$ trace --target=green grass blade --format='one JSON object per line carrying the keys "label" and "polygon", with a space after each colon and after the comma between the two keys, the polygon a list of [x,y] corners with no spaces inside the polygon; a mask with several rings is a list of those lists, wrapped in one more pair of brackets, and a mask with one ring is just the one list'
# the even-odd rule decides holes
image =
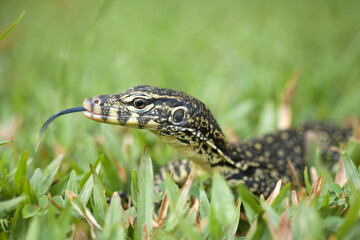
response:
{"label": "green grass blade", "polygon": [[[17,168],[14,168],[10,171],[8,171],[8,177],[7,175],[8,181],[9,182],[14,182],[15,175],[17,170]],[[28,157],[27,161],[26,166],[27,164],[27,167],[32,163],[33,159],[34,158],[30,158],[30,160]]]}
{"label": "green grass blade", "polygon": [[304,173],[304,177],[305,187],[308,195],[309,194],[310,194],[312,190],[312,187],[309,180],[308,171],[307,166],[305,166]]}
{"label": "green grass blade", "polygon": [[72,211],[72,207],[70,205],[62,209],[61,213],[58,213],[57,209],[50,207],[47,215],[43,222],[47,225],[44,229],[46,231],[42,238],[47,240],[51,235],[51,240],[59,240],[68,239],[68,235],[72,228],[71,215]]}
{"label": "green grass blade", "polygon": [[166,187],[167,196],[169,201],[169,207],[171,211],[165,229],[166,231],[171,232],[177,227],[179,219],[181,218],[184,213],[183,211],[178,211],[177,206],[178,200],[180,195],[180,191],[178,187],[173,180],[172,176],[168,173],[167,172],[165,181]]}
{"label": "green grass blade", "polygon": [[114,162],[109,158],[105,156],[104,157],[102,160],[102,166],[104,174],[103,176],[104,176],[102,180],[104,184],[105,185],[106,185],[109,190],[113,191],[117,191],[120,189],[124,189],[124,184],[120,177],[117,167],[114,166]]}
{"label": "green grass blade", "polygon": [[289,183],[282,187],[282,188],[277,196],[276,196],[271,205],[272,208],[279,213],[283,211],[285,208],[285,200],[289,192],[291,185],[290,183]]}
{"label": "green grass blade", "polygon": [[337,232],[338,228],[342,225],[344,219],[338,216],[330,216],[324,219],[322,224],[325,230],[327,230],[329,232]]}
{"label": "green grass blade", "polygon": [[178,187],[173,180],[170,174],[168,173],[167,172],[165,181],[166,185],[166,190],[169,201],[169,205],[172,210],[175,211],[176,207],[176,202],[179,195],[179,189]]}
{"label": "green grass blade", "polygon": [[268,228],[266,224],[266,221],[262,218],[258,218],[252,223],[251,227],[246,235],[245,240],[265,239],[269,239],[270,234],[271,235]]}
{"label": "green grass blade", "polygon": [[[222,231],[223,225],[218,221],[214,207],[210,207],[210,214],[208,218],[208,232],[211,240],[212,239],[221,239],[223,238],[223,234]],[[204,233],[207,234],[207,232]]]}
{"label": "green grass blade", "polygon": [[209,216],[210,212],[210,204],[206,194],[203,188],[201,187],[199,191],[200,191],[199,196],[199,201],[200,203],[199,210],[201,218],[204,218]]}
{"label": "green grass blade", "polygon": [[69,180],[70,175],[63,176],[65,177],[59,176],[59,178],[57,180],[53,181],[50,189],[48,190],[50,194],[54,196],[59,195],[63,195],[66,190],[66,187]]}
{"label": "green grass blade", "polygon": [[154,202],[153,197],[153,170],[152,163],[149,151],[149,148],[145,145],[144,149],[139,168],[139,179],[138,183],[139,193],[137,205],[137,210],[138,216],[136,226],[135,239],[139,239],[142,237],[143,227],[145,223],[149,231],[150,237],[152,233],[152,219]]}
{"label": "green grass blade", "polygon": [[215,210],[211,213],[214,213],[219,223],[223,223],[224,225],[228,225],[232,224],[236,217],[234,201],[234,197],[229,187],[223,178],[219,173],[215,173],[213,176],[211,206]]}
{"label": "green grass blade", "polygon": [[61,163],[64,158],[64,155],[60,155],[49,164],[43,172],[42,174],[41,181],[41,188],[40,195],[42,195],[46,193],[50,187],[55,176],[59,168]]}
{"label": "green grass blade", "polygon": [[15,190],[18,195],[23,191],[23,185],[26,178],[27,165],[28,153],[26,150],[22,155],[22,156],[17,166],[17,167],[14,178],[14,186]]}
{"label": "green grass blade", "polygon": [[[92,174],[92,173],[91,169],[90,169],[79,182],[80,189],[81,187],[82,189],[84,185],[85,185]],[[105,154],[101,154],[93,165],[94,168],[97,169],[98,169],[98,165],[103,161],[104,155]],[[97,172],[98,174],[98,171]]]}
{"label": "green grass blade", "polygon": [[234,239],[237,231],[240,219],[241,206],[241,202],[239,198],[238,203],[238,204],[235,209],[235,215],[236,215],[234,220],[231,224],[226,233],[225,238],[228,239]]}
{"label": "green grass blade", "polygon": [[[68,190],[74,193],[75,194],[79,193],[78,192],[77,187],[77,178],[75,170],[72,170],[70,174],[69,180],[67,184],[66,190]],[[70,204],[69,200],[67,195],[65,193],[65,206],[68,206],[66,205]]]}
{"label": "green grass blade", "polygon": [[[79,198],[83,202],[86,206],[88,202],[92,193],[94,185],[93,182],[93,178],[91,174],[89,175],[92,177],[88,178],[87,173],[81,181],[85,178],[87,178],[87,179],[81,190]],[[97,174],[99,173],[101,168],[101,164],[98,164],[95,170]]]}
{"label": "green grass blade", "polygon": [[10,231],[10,239],[23,239],[25,236],[26,231],[27,227],[27,221],[25,221],[22,217],[22,212],[24,205],[23,203],[20,203],[17,208],[15,212],[15,214],[12,220]]}
{"label": "green grass blade", "polygon": [[184,239],[189,239],[200,240],[204,239],[202,235],[197,228],[194,227],[191,223],[192,222],[187,221],[183,219],[179,221],[179,229],[182,230],[183,235]]}
{"label": "green grass blade", "polygon": [[330,207],[329,202],[330,204],[329,197],[329,193],[326,193],[323,198],[323,200],[321,206],[319,210],[321,217],[324,218],[328,216],[330,212]]}
{"label": "green grass blade", "polygon": [[261,205],[267,214],[271,223],[276,227],[274,228],[278,228],[280,219],[280,215],[278,215],[276,211],[265,201],[263,201],[262,200]]}
{"label": "green grass blade", "polygon": [[19,197],[4,201],[1,201],[0,204],[0,212],[6,212],[8,211],[19,204],[23,201],[24,201],[25,197],[26,196],[19,196]]}
{"label": "green grass blade", "polygon": [[[14,142],[11,140],[7,140],[9,141],[0,141],[0,146]],[[1,42],[1,37],[0,40]],[[1,168],[0,167],[0,169],[1,169]]]}
{"label": "green grass blade", "polygon": [[[230,190],[229,186],[228,186],[223,178],[219,173],[215,173],[213,176],[212,191],[210,209],[209,224],[210,236],[214,239],[219,239],[224,237],[224,233],[228,231],[236,219],[237,214],[235,213],[234,197]],[[230,240],[234,237],[229,233]]]}
{"label": "green grass blade", "polygon": [[40,168],[37,168],[34,173],[29,182],[36,196],[39,197],[41,196],[41,182],[42,172]]}
{"label": "green grass blade", "polygon": [[138,175],[136,169],[133,169],[131,176],[131,191],[132,201],[134,205],[136,208],[137,210],[137,204],[139,191],[138,184]]}
{"label": "green grass blade", "polygon": [[102,240],[123,239],[126,237],[123,219],[124,218],[121,207],[121,201],[119,196],[117,192],[111,197],[111,202],[106,214],[103,231],[101,237]]}
{"label": "green grass blade", "polygon": [[5,181],[7,174],[7,169],[4,169],[3,174],[2,172],[2,176],[0,182],[0,192],[1,192],[3,187],[5,183]]}
{"label": "green grass blade", "polygon": [[[171,193],[172,197],[171,197],[173,202],[171,204],[172,208],[171,206],[172,211],[168,219],[168,224],[166,225],[166,229],[167,231],[171,231],[177,227],[179,223],[179,221],[187,212],[189,208],[187,201],[190,189],[193,179],[193,175],[191,174],[186,181],[178,195],[177,192],[177,186],[173,185],[169,185],[172,190],[169,189]],[[187,220],[190,221],[195,219],[195,215],[191,214],[190,216],[187,216]],[[169,179],[170,184],[175,184],[173,181]],[[177,196],[175,200],[175,195]],[[170,174],[169,177],[170,179]]]}
{"label": "green grass blade", "polygon": [[250,222],[251,223],[255,221],[256,217],[262,213],[263,213],[263,209],[260,206],[253,193],[248,190],[245,185],[241,184],[239,186],[239,195],[241,199],[247,216]]}
{"label": "green grass blade", "polygon": [[305,201],[302,201],[298,207],[296,208],[291,226],[292,232],[295,240],[310,239],[324,239],[324,237],[322,225],[322,221],[320,215],[313,205],[308,206]]}
{"label": "green grass blade", "polygon": [[98,221],[102,224],[104,221],[106,213],[108,206],[104,192],[104,189],[99,176],[96,172],[92,165],[90,165],[92,172],[94,184],[93,191],[93,196],[95,216],[96,214],[98,218]]}
{"label": "green grass blade", "polygon": [[1,158],[0,163],[0,170],[1,172],[3,168],[4,170],[4,167],[7,161],[6,157],[6,153],[4,152]]}
{"label": "green grass blade", "polygon": [[27,231],[25,240],[36,240],[40,239],[41,227],[43,227],[40,223],[40,218],[38,217],[34,217],[31,221],[29,227],[28,231]]}
{"label": "green grass blade", "polygon": [[0,36],[0,41],[9,33],[10,33],[21,20],[25,13],[25,11],[23,11],[13,24],[2,34]]}
{"label": "green grass blade", "polygon": [[24,182],[24,187],[23,185],[24,194],[27,198],[25,202],[27,203],[34,204],[38,204],[38,199],[33,190],[29,182],[27,180],[25,181]]}
{"label": "green grass blade", "polygon": [[176,203],[175,210],[178,214],[179,216],[183,214],[180,213],[184,212],[185,206],[187,202],[190,189],[193,179],[194,176],[191,174],[183,186],[181,190]]}
{"label": "green grass blade", "polygon": [[[70,174],[69,180],[67,185],[66,190],[69,190],[76,194],[78,193],[77,184],[77,176],[75,170],[72,170]],[[65,199],[67,199],[66,196]]]}
{"label": "green grass blade", "polygon": [[178,238],[171,234],[167,232],[160,228],[158,229],[156,229],[156,235],[157,233],[156,237],[158,237],[155,239],[168,240],[178,240]]}
{"label": "green grass blade", "polygon": [[342,150],[341,152],[342,160],[344,164],[345,171],[347,179],[352,183],[357,190],[360,190],[360,175],[352,160],[350,158],[345,150]]}

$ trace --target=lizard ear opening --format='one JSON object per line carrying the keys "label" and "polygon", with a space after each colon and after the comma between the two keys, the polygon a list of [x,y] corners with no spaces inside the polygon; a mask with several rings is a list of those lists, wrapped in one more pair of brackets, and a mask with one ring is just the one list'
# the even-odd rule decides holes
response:
{"label": "lizard ear opening", "polygon": [[180,106],[182,107],[177,107],[173,109],[171,114],[170,121],[174,124],[180,124],[186,121],[186,118],[187,108]]}
{"label": "lizard ear opening", "polygon": [[178,123],[180,122],[184,119],[185,113],[183,109],[179,109],[175,111],[173,115],[173,121],[174,123]]}

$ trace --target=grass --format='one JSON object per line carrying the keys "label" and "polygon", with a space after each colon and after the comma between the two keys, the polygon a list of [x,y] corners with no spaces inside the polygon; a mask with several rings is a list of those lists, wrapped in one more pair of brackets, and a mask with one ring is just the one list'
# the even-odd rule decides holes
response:
{"label": "grass", "polygon": [[[194,181],[192,174],[180,190],[168,174],[165,183],[166,193],[161,198],[161,205],[154,216],[153,175],[152,162],[149,153],[149,149],[145,147],[138,173],[134,169],[132,174],[131,191],[133,204],[125,210],[120,203],[121,199],[116,191],[112,196],[109,206],[105,197],[106,189],[101,177],[110,174],[105,170],[114,165],[105,161],[103,154],[90,168],[89,172],[79,177],[73,169],[64,179],[53,180],[63,162],[63,155],[52,161],[44,171],[38,167],[27,181],[26,167],[29,161],[27,151],[22,156],[14,174],[7,175],[7,169],[3,170],[0,187],[3,200],[0,204],[2,238],[27,239],[46,239],[50,237],[56,239],[87,237],[97,239],[148,239],[153,236],[162,239],[176,239],[180,238],[197,239],[219,239],[225,237],[229,239],[325,239],[354,239],[359,234],[360,190],[360,174],[345,150],[342,151],[343,171],[348,181],[342,187],[336,182],[324,182],[320,176],[306,194],[305,188],[292,191],[288,183],[280,189],[281,183],[276,187],[273,194],[265,201],[264,197],[257,198],[242,184],[236,191],[238,198],[235,205],[234,194],[219,174],[214,174],[211,188],[205,192],[201,181]],[[8,160],[4,156],[1,163],[6,164]],[[244,214],[241,218],[241,206]]]}
{"label": "grass", "polygon": [[[155,219],[144,204],[151,204],[142,191],[148,189],[139,176],[150,178],[149,155],[146,150],[142,158],[143,146],[148,143],[155,173],[165,162],[180,156],[152,135],[145,132],[96,123],[74,114],[58,119],[44,135],[38,152],[34,152],[39,130],[43,122],[52,114],[60,110],[81,105],[83,99],[94,95],[119,92],[138,84],[146,84],[182,90],[200,99],[208,105],[227,134],[234,133],[244,139],[276,129],[282,96],[293,73],[299,69],[301,75],[291,103],[293,124],[312,119],[330,119],[339,123],[351,116],[359,117],[360,88],[359,79],[360,21],[358,17],[359,2],[314,1],[221,1],[167,1],[163,0],[139,1],[45,1],[5,0],[0,3],[0,151],[0,205],[2,238],[18,238],[39,239],[51,236],[61,239],[68,237],[95,236],[102,239],[110,239],[114,236],[146,237],[146,233],[159,238],[239,238],[236,230],[249,238],[280,238],[286,229],[295,237],[314,239],[327,238],[350,239],[358,234],[359,216],[358,175],[359,171],[349,160],[359,164],[359,148],[357,143],[349,143],[343,157],[347,177],[351,180],[341,187],[333,180],[336,170],[329,173],[319,166],[315,165],[322,178],[321,184],[311,196],[311,183],[305,192],[297,188],[298,198],[294,198],[290,189],[284,186],[272,203],[253,197],[242,187],[231,192],[219,176],[213,176],[212,185],[203,190],[203,182],[209,184],[209,179],[195,178],[188,188],[178,189],[169,177],[166,182],[168,211]],[[123,211],[117,203],[120,199],[115,195],[111,205],[105,204],[103,189],[107,196],[120,189],[133,195],[134,207]],[[236,208],[244,209],[246,218],[237,211],[230,211]],[[138,174],[132,169],[139,169],[140,158],[144,161]],[[6,32],[13,23],[15,28]],[[195,197],[188,203],[189,195]],[[139,222],[147,224],[145,229]]]}

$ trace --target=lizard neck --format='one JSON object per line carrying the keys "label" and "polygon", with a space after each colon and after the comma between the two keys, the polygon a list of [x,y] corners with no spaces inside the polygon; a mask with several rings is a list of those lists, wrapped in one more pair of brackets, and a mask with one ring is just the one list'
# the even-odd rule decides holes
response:
{"label": "lizard neck", "polygon": [[182,134],[170,137],[168,133],[164,134],[160,131],[153,131],[161,140],[167,143],[171,146],[178,152],[191,161],[195,166],[199,166],[203,171],[211,174],[215,171],[219,171],[222,172],[222,169],[236,167],[236,163],[233,159],[234,155],[230,153],[236,151],[236,146],[230,143],[226,138],[219,126],[210,113],[207,117],[206,121],[197,122],[192,124],[197,128],[188,129]]}

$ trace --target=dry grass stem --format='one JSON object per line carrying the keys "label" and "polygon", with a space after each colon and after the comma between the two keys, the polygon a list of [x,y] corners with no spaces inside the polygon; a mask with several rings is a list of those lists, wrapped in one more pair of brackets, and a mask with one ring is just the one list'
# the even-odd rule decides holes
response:
{"label": "dry grass stem", "polygon": [[321,183],[322,177],[319,177],[315,183],[310,194],[307,199],[308,201],[309,203],[310,201],[310,200],[320,195],[321,191]]}
{"label": "dry grass stem", "polygon": [[289,199],[290,198],[286,198],[285,201],[285,207],[286,205],[285,209],[288,210],[290,206]]}
{"label": "dry grass stem", "polygon": [[167,215],[168,208],[169,204],[169,201],[167,196],[167,192],[165,192],[163,200],[160,207],[159,216],[157,220],[157,224],[158,222],[159,226],[162,226],[164,222]]}
{"label": "dry grass stem", "polygon": [[281,189],[282,181],[280,178],[277,182],[275,187],[273,191],[270,195],[266,201],[269,204],[271,204],[276,197],[279,193]]}
{"label": "dry grass stem", "polygon": [[189,190],[193,181],[194,177],[194,176],[193,172],[191,172],[188,177],[182,188],[183,189],[187,189]]}
{"label": "dry grass stem", "polygon": [[135,209],[135,207],[133,210],[128,216],[122,206],[121,204],[120,207],[120,208],[125,217],[127,218],[129,223],[132,227],[134,230],[135,228],[134,229],[135,224],[135,220],[133,216],[132,215]]}
{"label": "dry grass stem", "polygon": [[305,188],[303,187],[302,187],[299,194],[298,195],[298,202],[300,202],[305,198],[307,197],[307,192]]}
{"label": "dry grass stem", "polygon": [[292,195],[292,205],[297,205],[299,201],[297,193],[295,190],[293,190],[291,191]]}
{"label": "dry grass stem", "polygon": [[199,209],[200,203],[198,199],[195,199],[194,203],[191,208],[188,214],[187,213],[187,218],[189,218],[194,211],[196,215],[196,216],[195,220],[198,228],[200,232],[202,232],[202,228],[199,215]]}
{"label": "dry grass stem", "polygon": [[318,174],[316,168],[312,166],[310,169],[310,173],[311,177],[312,187],[316,184],[319,177],[318,178]]}
{"label": "dry grass stem", "polygon": [[143,225],[143,233],[141,239],[144,240],[149,240],[150,238],[148,227],[146,223]]}
{"label": "dry grass stem", "polygon": [[288,158],[287,161],[289,168],[291,172],[292,178],[293,176],[294,181],[297,186],[297,187],[301,188],[302,186],[302,185],[298,177],[297,176],[295,169],[293,165]]}
{"label": "dry grass stem", "polygon": [[335,183],[337,183],[342,187],[346,184],[347,180],[344,166],[342,159],[341,155],[339,159],[338,170],[335,177]]}
{"label": "dry grass stem", "polygon": [[286,88],[285,92],[282,99],[279,113],[279,117],[278,128],[281,129],[287,129],[289,128],[291,124],[292,112],[290,104],[295,91],[300,74],[300,70],[299,69],[295,69]]}
{"label": "dry grass stem", "polygon": [[268,225],[271,233],[273,237],[273,239],[280,240],[292,240],[293,238],[292,236],[291,223],[290,219],[289,219],[287,211],[286,211],[281,214],[278,228],[275,228],[273,224],[269,219],[267,215],[266,217],[267,214],[265,214]]}
{"label": "dry grass stem", "polygon": [[[95,227],[96,228],[103,232],[103,229],[96,219],[87,208],[73,192],[66,190],[66,193],[72,205],[77,212],[86,220],[90,227],[90,229],[91,235],[93,239],[96,239]],[[77,199],[82,206],[82,208],[79,207],[74,201],[74,199]]]}

